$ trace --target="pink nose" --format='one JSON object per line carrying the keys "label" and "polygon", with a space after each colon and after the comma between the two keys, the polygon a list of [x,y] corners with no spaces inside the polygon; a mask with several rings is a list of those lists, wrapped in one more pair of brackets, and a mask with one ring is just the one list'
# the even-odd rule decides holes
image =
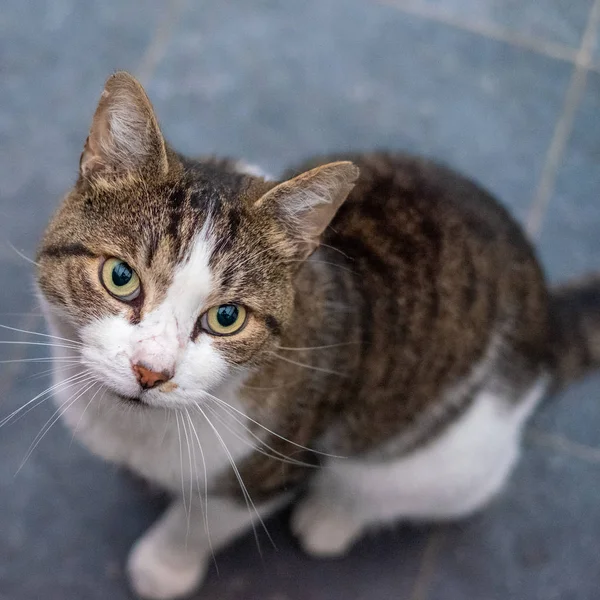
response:
{"label": "pink nose", "polygon": [[153,371],[142,364],[134,364],[132,367],[138,381],[143,389],[151,389],[171,379],[172,375],[167,372],[159,372]]}

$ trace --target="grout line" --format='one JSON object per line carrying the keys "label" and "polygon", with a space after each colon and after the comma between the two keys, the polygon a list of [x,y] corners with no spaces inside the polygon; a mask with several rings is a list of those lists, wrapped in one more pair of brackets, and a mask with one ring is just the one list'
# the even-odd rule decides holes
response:
{"label": "grout line", "polygon": [[408,600],[426,600],[432,583],[434,574],[436,561],[445,538],[445,530],[440,525],[430,533],[421,561],[418,573]]}
{"label": "grout line", "polygon": [[560,434],[551,433],[535,429],[530,429],[526,434],[526,439],[538,445],[543,446],[593,464],[600,465],[600,448],[595,447],[575,442]]}
{"label": "grout line", "polygon": [[577,54],[574,70],[567,91],[562,113],[556,125],[552,139],[546,155],[540,179],[532,202],[527,220],[526,229],[529,236],[533,239],[539,235],[544,217],[554,190],[558,168],[565,151],[573,126],[576,114],[584,92],[589,68],[591,64],[598,26],[600,22],[600,0],[595,0],[590,13],[580,49]]}
{"label": "grout line", "polygon": [[152,77],[157,66],[163,58],[174,29],[179,21],[187,3],[186,0],[170,0],[168,9],[165,18],[159,22],[154,35],[142,57],[136,72],[137,77],[143,85],[147,85]]}
{"label": "grout line", "polygon": [[578,50],[566,45],[537,38],[528,37],[515,33],[504,27],[488,22],[466,21],[458,18],[445,11],[424,5],[405,4],[403,0],[374,0],[375,2],[395,8],[403,12],[429,20],[438,22],[455,28],[521,48],[552,58],[575,64],[577,60]]}

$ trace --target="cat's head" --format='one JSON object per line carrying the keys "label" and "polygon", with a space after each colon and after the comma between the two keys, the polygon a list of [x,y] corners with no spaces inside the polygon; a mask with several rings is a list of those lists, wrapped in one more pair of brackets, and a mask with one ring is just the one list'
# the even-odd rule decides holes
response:
{"label": "cat's head", "polygon": [[359,170],[349,162],[330,163],[280,183],[237,172],[230,161],[197,162],[182,158],[166,145],[152,107],[141,85],[127,73],[117,73],[106,82],[81,158],[79,179],[48,226],[38,253],[38,283],[46,306],[54,321],[68,326],[82,344],[81,359],[95,377],[120,396],[164,406],[184,403],[200,390],[209,391],[266,359],[291,318],[294,304],[294,277],[303,262],[319,244],[319,238],[354,185]]}

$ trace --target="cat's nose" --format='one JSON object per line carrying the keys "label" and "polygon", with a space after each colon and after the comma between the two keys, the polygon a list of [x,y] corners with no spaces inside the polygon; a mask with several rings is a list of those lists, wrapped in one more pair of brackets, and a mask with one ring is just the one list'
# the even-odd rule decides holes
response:
{"label": "cat's nose", "polygon": [[150,389],[155,387],[162,383],[164,383],[171,379],[172,375],[166,371],[158,372],[152,370],[140,363],[132,365],[132,368],[137,379],[143,389]]}

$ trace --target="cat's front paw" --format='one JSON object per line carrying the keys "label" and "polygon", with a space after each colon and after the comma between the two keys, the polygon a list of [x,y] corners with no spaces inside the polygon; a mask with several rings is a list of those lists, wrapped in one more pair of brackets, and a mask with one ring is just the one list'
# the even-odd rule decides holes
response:
{"label": "cat's front paw", "polygon": [[309,495],[296,506],[292,514],[291,525],[292,532],[296,535],[305,551],[313,556],[322,557],[337,557],[346,553],[360,534],[362,529],[361,523],[348,512],[328,500],[316,495]]}
{"label": "cat's front paw", "polygon": [[149,536],[141,538],[133,547],[129,556],[127,568],[131,587],[138,596],[146,600],[170,600],[188,595],[198,587],[205,574],[206,568],[205,561],[181,552],[175,552],[161,544],[159,539]]}

